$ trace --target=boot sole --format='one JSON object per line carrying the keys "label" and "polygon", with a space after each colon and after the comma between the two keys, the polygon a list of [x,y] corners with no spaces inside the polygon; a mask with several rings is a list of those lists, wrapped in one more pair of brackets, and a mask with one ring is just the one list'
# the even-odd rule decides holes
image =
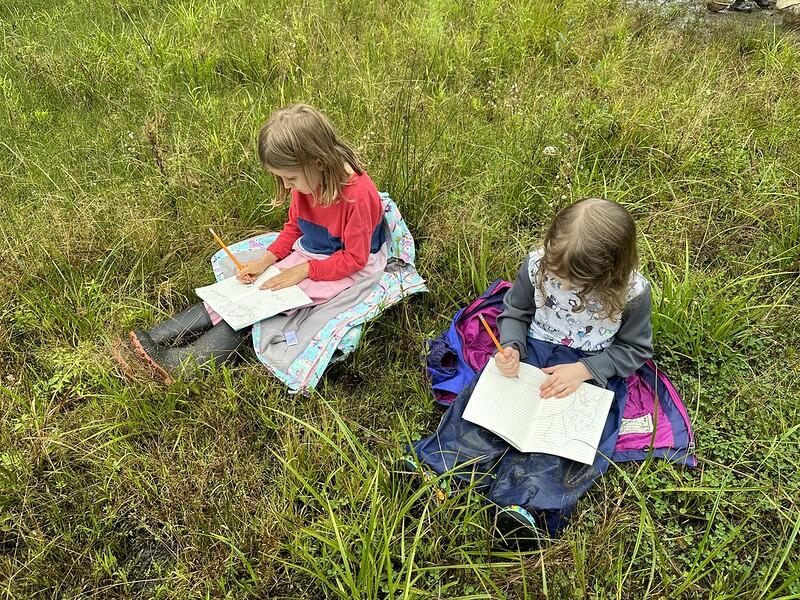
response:
{"label": "boot sole", "polygon": [[153,371],[150,365],[140,358],[140,356],[134,350],[130,342],[121,338],[117,338],[109,347],[110,353],[118,368],[118,373],[123,380],[128,384],[139,383],[145,383],[153,380]]}
{"label": "boot sole", "polygon": [[499,545],[509,549],[516,549],[522,551],[537,550],[541,545],[541,539],[538,534],[536,528],[521,517],[507,510],[501,510],[496,514],[495,525],[495,538]]}
{"label": "boot sole", "polygon": [[112,343],[111,349],[111,353],[120,370],[122,376],[126,381],[130,381],[133,377],[133,369],[123,355],[123,340],[118,338]]}
{"label": "boot sole", "polygon": [[133,330],[131,330],[129,336],[132,346],[137,355],[155,372],[165,385],[172,385],[174,381],[170,374],[151,357],[149,355],[139,341]]}

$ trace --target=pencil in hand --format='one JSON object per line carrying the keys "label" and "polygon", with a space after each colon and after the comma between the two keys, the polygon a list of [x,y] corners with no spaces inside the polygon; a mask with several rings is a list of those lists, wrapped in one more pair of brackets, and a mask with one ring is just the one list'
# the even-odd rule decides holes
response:
{"label": "pencil in hand", "polygon": [[[484,318],[482,314],[479,314],[478,317],[496,347],[498,351],[501,355],[505,356],[504,351],[496,336],[495,336],[490,327]],[[518,379],[519,375],[514,376]]]}
{"label": "pencil in hand", "polygon": [[238,261],[225,244],[212,228],[209,228],[210,233],[211,233],[215,240],[226,253],[231,260],[232,260],[234,264],[239,270],[243,269],[243,265]]}
{"label": "pencil in hand", "polygon": [[478,317],[495,345],[498,351],[502,353],[503,349],[498,340],[492,331],[482,314],[479,314]]}

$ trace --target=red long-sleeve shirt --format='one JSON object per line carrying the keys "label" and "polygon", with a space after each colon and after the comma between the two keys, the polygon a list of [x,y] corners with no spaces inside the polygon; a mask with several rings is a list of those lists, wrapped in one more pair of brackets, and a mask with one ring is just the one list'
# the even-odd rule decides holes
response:
{"label": "red long-sleeve shirt", "polygon": [[326,259],[309,261],[309,279],[317,281],[334,281],[355,273],[366,265],[370,254],[378,252],[384,243],[383,212],[381,201],[376,186],[366,172],[354,176],[342,189],[339,200],[329,206],[316,205],[312,195],[293,191],[287,220],[277,239],[268,248],[279,260],[284,258],[291,252],[293,244],[299,239],[301,247],[308,252],[327,255]]}

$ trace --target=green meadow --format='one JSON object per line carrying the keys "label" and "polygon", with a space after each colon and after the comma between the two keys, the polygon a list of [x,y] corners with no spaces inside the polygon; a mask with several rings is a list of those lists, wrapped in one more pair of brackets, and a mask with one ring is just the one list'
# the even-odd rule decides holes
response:
{"label": "green meadow", "polygon": [[[0,0],[0,599],[53,598],[305,598],[800,599],[800,46],[797,35],[751,19],[742,27],[733,16],[687,22],[680,8],[657,11],[612,0],[410,0],[406,1],[158,0]],[[391,483],[387,471],[407,441],[433,431],[442,412],[432,401],[424,369],[424,342],[447,327],[454,313],[498,277],[511,278],[558,208],[586,195],[601,195],[625,204],[640,225],[642,269],[653,282],[656,360],[678,386],[693,420],[699,465],[691,470],[657,461],[615,466],[583,500],[565,536],[525,555],[492,547],[490,511],[471,488],[439,503],[428,484],[414,491]],[[212,226],[228,241],[281,227],[287,207],[272,206],[273,186],[254,153],[257,129],[275,107],[302,100],[322,109],[359,153],[376,183],[397,201],[417,241],[417,267],[430,286],[371,323],[357,352],[331,369],[312,395],[292,395],[253,358],[167,389],[145,379],[125,383],[109,354],[110,342],[135,327],[146,327],[195,301],[193,288],[211,281]]]}

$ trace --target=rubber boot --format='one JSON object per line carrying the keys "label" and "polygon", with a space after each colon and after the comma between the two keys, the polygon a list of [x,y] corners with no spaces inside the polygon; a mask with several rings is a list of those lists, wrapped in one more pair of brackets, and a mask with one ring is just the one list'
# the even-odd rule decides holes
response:
{"label": "rubber boot", "polygon": [[214,326],[203,302],[189,307],[176,315],[158,324],[148,331],[137,330],[131,331],[131,339],[137,337],[142,345],[180,345],[205,332]]}
{"label": "rubber boot", "polygon": [[497,507],[495,522],[495,539],[498,545],[510,550],[528,551],[538,549],[542,540],[535,521],[529,512],[520,506]]}
{"label": "rubber boot", "polygon": [[156,372],[167,385],[171,384],[175,377],[191,378],[201,369],[212,364],[220,365],[228,362],[236,357],[239,349],[246,343],[250,336],[250,327],[236,332],[224,321],[213,327],[192,343],[185,346],[170,348],[151,342],[147,337],[131,337],[131,341],[136,351]]}

